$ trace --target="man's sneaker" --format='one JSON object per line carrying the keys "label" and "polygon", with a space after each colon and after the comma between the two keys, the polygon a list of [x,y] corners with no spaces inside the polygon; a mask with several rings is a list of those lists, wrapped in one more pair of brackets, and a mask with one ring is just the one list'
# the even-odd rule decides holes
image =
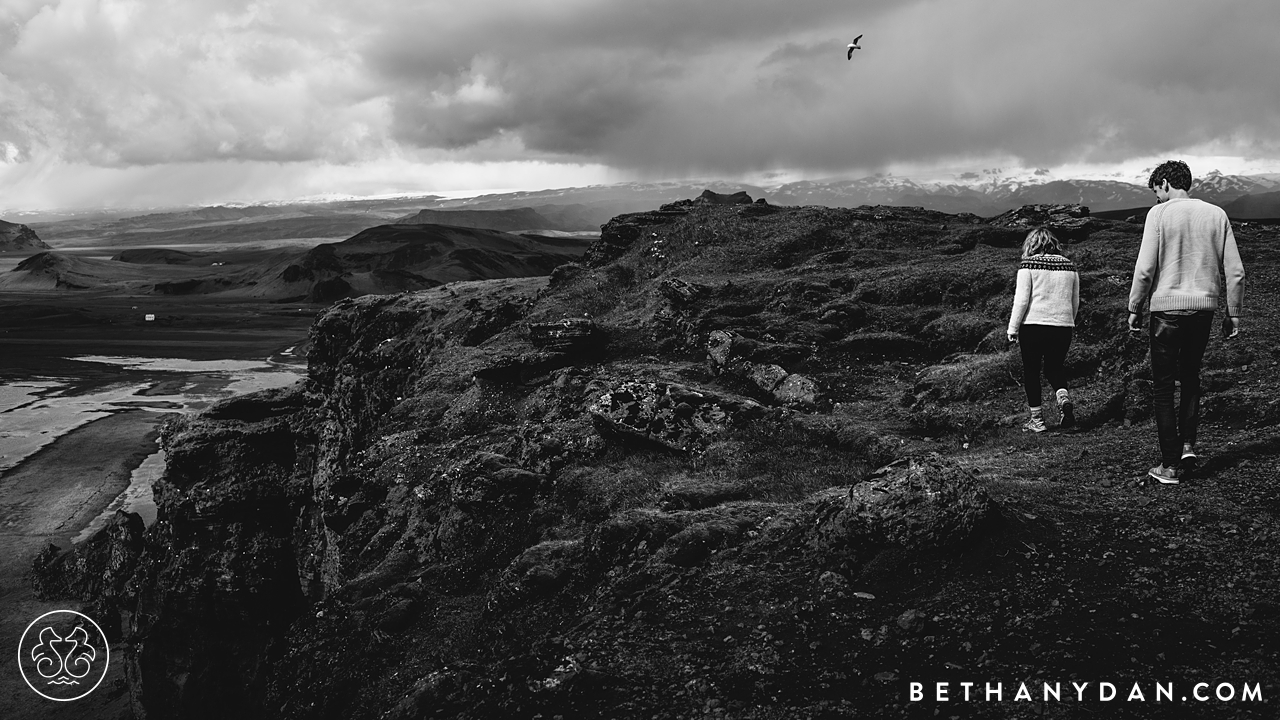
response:
{"label": "man's sneaker", "polygon": [[1150,469],[1148,473],[1150,477],[1162,484],[1179,484],[1182,473],[1181,469],[1168,467],[1161,464]]}
{"label": "man's sneaker", "polygon": [[1022,430],[1036,433],[1041,433],[1046,431],[1046,426],[1042,418],[1033,417],[1026,422],[1023,426]]}
{"label": "man's sneaker", "polygon": [[1198,460],[1198,456],[1195,450],[1193,443],[1184,443],[1182,449],[1181,460],[1185,462],[1190,461],[1194,462]]}
{"label": "man's sneaker", "polygon": [[1072,401],[1068,399],[1061,403],[1060,407],[1061,415],[1061,428],[1072,428],[1075,424],[1076,420]]}

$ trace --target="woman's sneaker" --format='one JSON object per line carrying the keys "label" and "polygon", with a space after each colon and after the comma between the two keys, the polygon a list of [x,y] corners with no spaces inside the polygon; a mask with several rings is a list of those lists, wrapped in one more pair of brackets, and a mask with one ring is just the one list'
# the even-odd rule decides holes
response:
{"label": "woman's sneaker", "polygon": [[1178,468],[1167,467],[1162,464],[1154,467],[1149,470],[1149,476],[1161,484],[1179,484],[1182,470]]}
{"label": "woman's sneaker", "polygon": [[1027,431],[1037,433],[1045,432],[1047,428],[1042,418],[1034,417],[1028,420],[1023,426],[1023,431]]}
{"label": "woman's sneaker", "polygon": [[1076,421],[1073,404],[1068,395],[1068,391],[1064,388],[1056,391],[1056,400],[1061,413],[1061,428],[1070,428],[1074,426]]}

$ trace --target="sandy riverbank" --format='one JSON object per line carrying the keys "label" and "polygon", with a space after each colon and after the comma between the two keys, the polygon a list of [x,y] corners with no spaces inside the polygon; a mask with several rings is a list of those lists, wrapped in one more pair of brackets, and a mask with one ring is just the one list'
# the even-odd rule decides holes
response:
{"label": "sandy riverbank", "polygon": [[[46,611],[62,608],[79,609],[73,601],[44,602],[34,598],[27,577],[34,556],[51,541],[64,546],[128,486],[133,470],[155,451],[159,428],[166,415],[136,410],[116,413],[71,430],[0,476],[0,646],[7,654],[17,648],[22,633],[28,623]],[[58,703],[38,697],[25,684],[12,661],[0,666],[0,717],[10,720],[33,718],[117,718],[129,716],[127,697],[122,691],[123,665],[115,660],[122,648],[112,647],[112,665],[105,681],[91,696],[75,702]]]}

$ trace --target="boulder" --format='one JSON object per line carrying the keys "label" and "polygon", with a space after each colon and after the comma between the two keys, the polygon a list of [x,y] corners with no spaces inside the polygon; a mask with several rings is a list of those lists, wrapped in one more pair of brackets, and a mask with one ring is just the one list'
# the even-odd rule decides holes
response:
{"label": "boulder", "polygon": [[[815,381],[804,376],[790,373],[779,364],[767,361],[773,358],[795,360],[797,354],[808,354],[800,346],[754,341],[727,331],[714,331],[709,336],[707,346],[708,358],[714,371],[737,379],[745,385],[745,392],[786,406],[813,409],[825,403],[825,395]],[[766,361],[758,362],[747,358],[764,358]]]}
{"label": "boulder", "polygon": [[579,349],[589,345],[597,338],[597,327],[590,317],[570,317],[555,322],[530,324],[528,328],[529,338],[533,345],[540,349],[562,352]]}
{"label": "boulder", "polygon": [[609,389],[587,406],[598,428],[613,434],[654,443],[679,452],[699,452],[728,431],[738,419],[748,419],[763,416],[764,408],[752,400],[732,397],[673,383],[637,381],[624,381]]}
{"label": "boulder", "polygon": [[661,282],[658,289],[661,295],[676,309],[683,309],[692,305],[701,297],[706,295],[710,289],[705,285],[696,283],[690,283],[680,279],[672,277],[666,279]]}
{"label": "boulder", "polygon": [[825,399],[824,394],[813,380],[798,374],[789,374],[772,392],[773,396],[781,403],[786,406],[807,409],[814,409],[823,404]]}
{"label": "boulder", "polygon": [[730,194],[725,194],[717,193],[706,188],[696,201],[704,204],[725,205],[750,205],[753,201],[745,191],[740,191]]}
{"label": "boulder", "polygon": [[928,455],[901,459],[872,473],[866,480],[838,493],[830,492],[819,496],[815,518],[808,534],[808,545],[814,551],[835,557],[850,556],[861,563],[882,549],[891,546],[909,550],[935,549],[955,545],[973,537],[988,519],[995,506],[981,481],[954,461],[933,453]]}
{"label": "boulder", "polygon": [[762,390],[767,393],[773,393],[789,375],[787,371],[778,365],[770,364],[752,364],[749,375],[750,379]]}

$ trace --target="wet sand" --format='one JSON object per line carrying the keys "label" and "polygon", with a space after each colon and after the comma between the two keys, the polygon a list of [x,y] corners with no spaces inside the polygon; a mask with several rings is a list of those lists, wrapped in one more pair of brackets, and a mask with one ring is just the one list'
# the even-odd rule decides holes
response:
{"label": "wet sand", "polygon": [[[0,648],[7,657],[17,648],[26,625],[46,611],[57,609],[79,609],[79,603],[67,600],[39,601],[30,588],[28,574],[35,555],[51,541],[67,548],[71,539],[128,487],[133,470],[155,451],[159,428],[166,415],[138,410],[115,413],[70,431],[0,476]],[[39,697],[27,687],[12,660],[0,665],[0,719],[23,720],[30,718],[129,718],[128,698],[123,689],[122,647],[111,647],[112,662],[106,678],[98,689],[82,700],[60,703]]]}

